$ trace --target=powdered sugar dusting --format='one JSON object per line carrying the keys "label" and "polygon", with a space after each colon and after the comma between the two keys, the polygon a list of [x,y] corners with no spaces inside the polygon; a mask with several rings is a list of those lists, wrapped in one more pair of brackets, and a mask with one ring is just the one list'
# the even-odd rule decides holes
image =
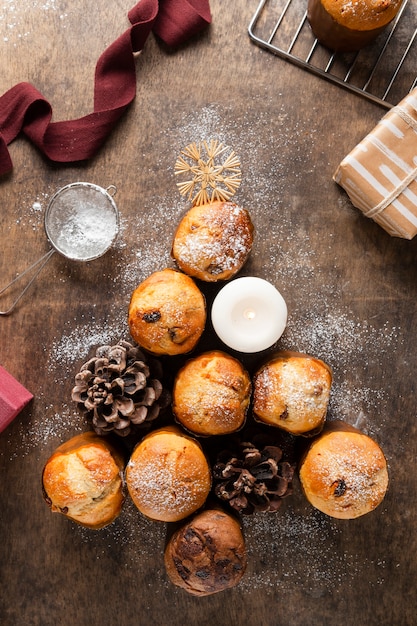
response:
{"label": "powdered sugar dusting", "polygon": [[29,37],[32,33],[28,26],[27,15],[32,11],[42,11],[46,13],[57,13],[60,20],[64,20],[68,14],[61,10],[61,3],[57,0],[26,0],[22,3],[15,0],[3,0],[0,16],[0,27],[3,32],[3,42],[9,42],[15,46],[21,41]]}
{"label": "powdered sugar dusting", "polygon": [[[18,422],[19,425],[17,437],[20,443],[19,449],[15,448],[12,444],[16,438],[16,434],[10,437],[9,446],[11,450],[10,455],[10,460],[23,458],[34,452],[38,452],[38,459],[45,459],[45,450],[51,450],[75,435],[85,430],[83,421],[80,416],[75,406],[70,406],[63,402],[62,409],[58,412],[54,412],[54,408],[46,403],[42,413],[43,417],[35,419],[33,417],[28,421],[22,422]],[[41,397],[36,400],[41,403],[44,398]],[[11,431],[6,431],[5,436]]]}
{"label": "powdered sugar dusting", "polygon": [[[269,514],[257,515],[256,520],[244,520],[244,529],[248,551],[249,571],[240,584],[242,588],[247,590],[260,589],[269,594],[289,592],[299,589],[314,597],[320,597],[328,593],[339,593],[341,588],[353,582],[359,570],[367,570],[369,585],[380,584],[383,562],[376,563],[370,561],[365,557],[352,554],[348,546],[344,547],[341,527],[337,521],[323,515],[313,508],[299,510],[289,506],[272,519]],[[258,561],[262,563],[270,560],[272,554],[276,567],[251,572],[251,555],[255,552],[258,556]]]}
{"label": "powdered sugar dusting", "polygon": [[49,372],[57,374],[58,378],[56,382],[64,376],[69,375],[71,370],[75,376],[75,372],[74,367],[76,362],[86,359],[94,346],[116,343],[122,338],[127,335],[127,323],[124,317],[115,318],[110,321],[96,321],[93,314],[90,321],[83,323],[80,321],[79,326],[67,333],[63,332],[61,336],[56,339],[50,349],[47,365]]}
{"label": "powdered sugar dusting", "polygon": [[313,310],[306,310],[302,311],[300,305],[291,317],[286,332],[286,343],[298,344],[302,349],[309,349],[315,356],[331,362],[332,367],[343,367],[346,355],[354,355],[357,363],[374,356],[379,362],[390,352],[399,339],[400,333],[398,327],[392,327],[386,322],[380,327],[375,326],[367,319],[355,319],[350,311],[333,307],[324,312],[318,313]]}
{"label": "powdered sugar dusting", "polygon": [[[125,294],[128,301],[133,290],[144,280],[153,273],[174,265],[171,256],[171,248],[175,227],[185,210],[185,206],[182,199],[175,197],[175,199],[159,199],[157,203],[142,208],[135,214],[129,217],[123,216],[123,208],[121,208],[121,226],[119,236],[115,244],[116,248],[123,249],[123,254],[118,262],[117,273],[111,278]],[[146,237],[140,247],[132,249],[126,246],[124,239],[124,233],[128,230],[135,232],[146,232]],[[165,237],[160,235],[166,231],[167,223],[173,226],[170,235]]]}
{"label": "powdered sugar dusting", "polygon": [[[165,542],[166,528],[165,524],[152,521],[140,514],[132,501],[128,497],[123,506],[121,514],[114,522],[97,532],[78,525],[73,525],[74,532],[82,542],[96,546],[96,559],[99,560],[111,551],[117,549],[121,567],[143,568],[144,559],[151,554],[157,556],[152,561],[153,567],[152,574],[149,578],[149,584],[152,588],[152,593],[158,593],[158,587],[165,582],[162,558],[162,548]],[[159,570],[157,566],[158,559],[160,564]],[[155,578],[159,579],[155,585]]]}
{"label": "powdered sugar dusting", "polygon": [[365,432],[370,436],[379,437],[383,428],[384,420],[380,421],[374,418],[376,413],[379,419],[384,413],[383,408],[388,395],[386,390],[381,388],[370,388],[365,381],[356,386],[352,386],[344,380],[333,382],[329,405],[328,414],[328,419],[340,419]]}
{"label": "powdered sugar dusting", "polygon": [[24,198],[21,199],[18,206],[15,207],[16,211],[16,218],[15,223],[24,228],[30,226],[33,231],[38,231],[42,234],[44,223],[44,210],[49,200],[49,193],[42,193],[37,196],[35,200],[31,199],[30,202],[25,202]]}

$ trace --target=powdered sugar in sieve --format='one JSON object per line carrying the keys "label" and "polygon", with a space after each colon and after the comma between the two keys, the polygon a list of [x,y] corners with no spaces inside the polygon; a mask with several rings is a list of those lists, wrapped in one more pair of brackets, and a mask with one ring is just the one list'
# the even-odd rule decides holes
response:
{"label": "powdered sugar in sieve", "polygon": [[112,197],[109,192],[115,188],[104,189],[98,186],[89,183],[77,182],[62,188],[52,197],[45,214],[45,230],[49,240],[56,250],[68,259],[83,261],[93,260],[103,255],[111,246],[119,231],[119,217],[117,208]]}
{"label": "powdered sugar in sieve", "polygon": [[4,311],[0,311],[0,315],[7,315],[11,313],[24,294],[56,250],[67,259],[86,262],[99,258],[111,247],[119,231],[119,213],[113,197],[117,189],[112,185],[106,189],[90,183],[82,182],[77,182],[68,185],[58,190],[51,199],[45,212],[44,225],[45,231],[53,248],[29,267],[21,273],[0,291],[0,295],[31,271],[36,269],[35,273],[10,307]]}

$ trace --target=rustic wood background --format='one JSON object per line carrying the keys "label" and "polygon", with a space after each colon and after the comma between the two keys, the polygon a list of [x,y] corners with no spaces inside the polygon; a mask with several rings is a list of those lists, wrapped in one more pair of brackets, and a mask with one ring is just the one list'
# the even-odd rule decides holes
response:
{"label": "rustic wood background", "polygon": [[[0,363],[35,395],[34,400],[0,436],[0,621],[3,626],[161,625],[340,626],[410,626],[416,623],[416,473],[416,274],[417,242],[392,238],[352,207],[345,193],[330,180],[338,163],[375,125],[385,110],[289,64],[252,44],[246,32],[258,0],[211,1],[213,26],[181,49],[170,52],[152,36],[137,59],[137,99],[95,159],[76,166],[57,166],[48,162],[22,137],[10,146],[15,170],[0,181],[0,277],[5,284],[48,249],[42,217],[51,195],[63,185],[82,179],[105,187],[116,184],[122,227],[116,246],[100,260],[82,265],[55,255],[15,312],[0,321]],[[357,425],[379,442],[389,461],[390,489],[379,509],[355,521],[335,521],[312,509],[300,493],[298,482],[277,515],[258,515],[243,520],[249,563],[243,582],[233,590],[205,598],[194,598],[172,586],[166,577],[162,558],[166,526],[143,519],[128,499],[121,516],[113,525],[99,532],[88,531],[50,512],[42,499],[40,477],[46,459],[60,443],[86,428],[69,398],[74,375],[96,346],[128,338],[127,307],[132,289],[151,272],[172,265],[169,254],[174,227],[188,206],[177,190],[173,163],[186,144],[216,137],[236,151],[242,161],[242,184],[234,198],[250,210],[256,229],[255,247],[241,275],[256,275],[272,281],[286,298],[290,321],[278,346],[309,352],[329,362],[335,374],[329,416]],[[79,117],[92,109],[94,66],[101,52],[128,27],[129,0],[87,2],[83,0],[1,0],[0,26],[1,94],[21,80],[32,82],[52,104],[55,120]],[[220,345],[208,330],[201,347]],[[253,368],[253,358],[244,358],[245,365]]]}

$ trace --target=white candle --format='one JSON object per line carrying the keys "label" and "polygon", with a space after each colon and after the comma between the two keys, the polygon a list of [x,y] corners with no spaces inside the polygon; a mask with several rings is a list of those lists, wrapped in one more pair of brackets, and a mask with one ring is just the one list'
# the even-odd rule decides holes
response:
{"label": "white candle", "polygon": [[212,305],[211,316],[214,329],[219,338],[228,346],[237,351],[248,353],[258,352],[270,347],[280,338],[286,326],[287,320],[287,306],[282,296],[276,288],[266,280],[255,277],[241,277],[226,284],[217,295]]}

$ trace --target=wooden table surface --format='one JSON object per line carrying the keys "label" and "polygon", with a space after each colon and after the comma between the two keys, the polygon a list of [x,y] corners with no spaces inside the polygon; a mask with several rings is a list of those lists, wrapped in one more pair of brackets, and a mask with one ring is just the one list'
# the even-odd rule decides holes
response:
{"label": "wooden table surface", "polygon": [[[1,278],[5,284],[49,249],[42,218],[50,197],[62,186],[80,180],[117,188],[116,200],[121,214],[121,233],[114,247],[102,258],[82,265],[55,254],[12,316],[0,318],[0,363],[34,394],[34,400],[0,436],[0,621],[3,626],[193,625],[302,626],[413,625],[417,618],[416,407],[416,271],[417,243],[389,237],[379,226],[361,215],[331,178],[340,160],[371,130],[386,110],[289,64],[252,44],[246,31],[258,0],[211,1],[212,26],[177,51],[169,51],[151,35],[142,54],[137,56],[137,98],[97,156],[87,163],[60,167],[49,162],[22,136],[10,148],[15,170],[0,180]],[[259,514],[243,519],[249,567],[239,587],[207,598],[195,598],[174,587],[166,577],[162,558],[167,526],[145,519],[128,499],[118,520],[102,531],[89,531],[50,511],[42,499],[40,483],[43,464],[58,445],[86,428],[70,396],[75,374],[96,346],[128,339],[127,308],[132,290],[152,272],[170,266],[170,243],[177,223],[189,205],[177,190],[173,167],[180,150],[190,143],[214,138],[233,148],[242,162],[242,183],[234,199],[249,209],[256,228],[255,248],[241,275],[256,275],[271,281],[282,293],[290,310],[287,328],[277,346],[307,352],[325,360],[335,372],[328,419],[341,419],[361,428],[381,445],[389,462],[390,488],[384,501],[373,513],[352,521],[334,520],[313,509],[302,496],[298,483],[278,514]],[[129,0],[87,2],[83,0],[1,0],[0,26],[1,94],[21,80],[33,83],[53,105],[54,121],[75,118],[91,112],[95,63],[102,51],[128,27]],[[218,347],[222,344],[209,333],[201,346]],[[242,361],[251,369],[254,358],[243,355]]]}

